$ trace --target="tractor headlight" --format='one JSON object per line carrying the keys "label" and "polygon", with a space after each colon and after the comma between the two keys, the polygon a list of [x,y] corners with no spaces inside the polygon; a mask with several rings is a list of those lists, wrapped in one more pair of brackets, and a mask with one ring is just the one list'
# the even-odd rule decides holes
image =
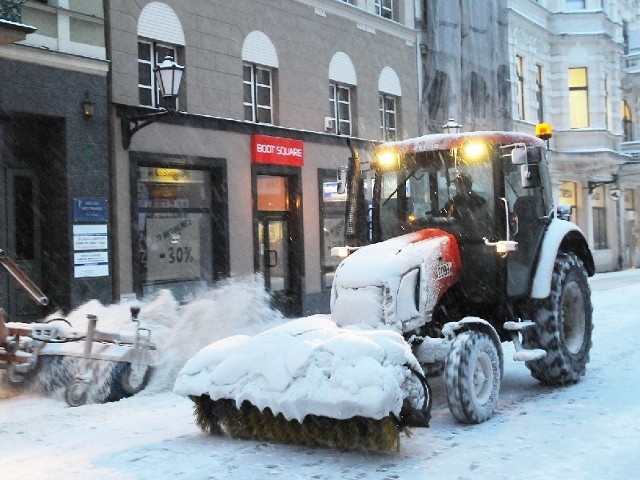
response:
{"label": "tractor headlight", "polygon": [[487,153],[487,149],[485,144],[480,142],[474,142],[464,145],[462,154],[464,159],[471,162],[479,160],[486,157]]}
{"label": "tractor headlight", "polygon": [[399,162],[400,156],[396,151],[390,150],[380,150],[376,155],[375,159],[376,165],[379,169],[386,170],[394,170],[399,168]]}

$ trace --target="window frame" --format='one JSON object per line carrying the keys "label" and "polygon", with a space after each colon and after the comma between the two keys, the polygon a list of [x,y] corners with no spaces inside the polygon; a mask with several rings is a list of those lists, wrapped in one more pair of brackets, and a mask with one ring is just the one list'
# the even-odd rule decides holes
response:
{"label": "window frame", "polygon": [[[141,106],[156,108],[166,108],[168,107],[178,109],[178,98],[175,99],[175,104],[169,99],[161,98],[160,85],[156,85],[156,81],[154,69],[164,60],[164,56],[159,59],[159,49],[165,49],[173,52],[173,61],[181,65],[180,58],[179,46],[140,37],[138,39],[138,99]],[[146,65],[149,72],[150,84],[145,84],[141,83],[141,65]],[[149,45],[149,59],[142,59],[140,55],[140,44]],[[151,103],[142,103],[141,90],[148,90],[151,97]]]}
{"label": "window frame", "polygon": [[515,67],[516,79],[516,90],[517,102],[518,120],[525,120],[526,118],[524,95],[524,57],[521,55],[516,55],[516,63]]}
{"label": "window frame", "polygon": [[[381,137],[383,141],[393,141],[398,140],[398,97],[380,92],[379,97],[380,128],[381,132]],[[387,108],[388,102],[392,103],[393,108]],[[394,119],[391,123],[389,119]],[[389,126],[392,122],[394,126]]]}
{"label": "window frame", "polygon": [[[589,107],[589,94],[588,67],[571,67],[568,69],[569,105],[569,128],[574,129],[587,128],[590,126]],[[580,84],[576,84],[573,78],[572,72],[576,72],[584,71],[584,82]]]}
{"label": "window frame", "polygon": [[623,99],[622,104],[623,116],[622,114],[623,130],[623,141],[626,142],[634,141],[633,128],[633,119],[632,112],[627,101]]}
{"label": "window frame", "polygon": [[540,64],[536,64],[536,92],[537,110],[538,122],[544,122],[544,94],[543,71],[543,66]]}
{"label": "window frame", "polygon": [[[266,66],[248,62],[243,62],[243,97],[244,119],[256,123],[273,125],[274,123],[274,69]],[[260,90],[268,90],[269,104],[260,103]],[[268,74],[269,84],[259,82],[259,72],[265,72]],[[261,120],[260,112],[268,112],[269,121]],[[245,87],[249,85],[249,90],[251,95],[251,99],[247,99]],[[250,79],[245,78],[245,73],[247,68],[249,68],[250,74]],[[249,110],[251,111],[251,118],[247,118]]]}
{"label": "window frame", "polygon": [[[336,82],[330,82],[329,87],[330,92],[329,99],[330,116],[334,121],[334,125],[332,133],[342,135],[351,136],[353,132],[353,127],[352,120],[353,116],[352,107],[353,87],[349,85],[343,84]],[[340,105],[347,105],[347,118],[342,117]],[[348,97],[347,101],[341,100],[338,93],[342,91],[346,92]],[[348,127],[346,132],[340,127],[345,124]]]}
{"label": "window frame", "polygon": [[397,21],[396,16],[395,9],[396,5],[394,0],[375,0],[374,6],[375,10],[375,14],[379,16],[393,21]]}

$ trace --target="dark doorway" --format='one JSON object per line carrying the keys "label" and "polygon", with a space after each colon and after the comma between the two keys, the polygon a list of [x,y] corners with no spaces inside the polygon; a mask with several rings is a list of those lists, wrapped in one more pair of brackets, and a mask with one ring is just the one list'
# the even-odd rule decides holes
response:
{"label": "dark doorway", "polygon": [[[35,173],[27,169],[7,168],[0,165],[0,183],[3,192],[0,199],[0,215],[4,218],[0,223],[0,246],[22,271],[37,285],[41,285],[41,237],[40,214],[38,206],[39,192],[39,183]],[[41,310],[38,304],[5,272],[0,272],[0,308],[4,309],[9,320],[21,322],[26,322],[39,320],[41,316]]]}

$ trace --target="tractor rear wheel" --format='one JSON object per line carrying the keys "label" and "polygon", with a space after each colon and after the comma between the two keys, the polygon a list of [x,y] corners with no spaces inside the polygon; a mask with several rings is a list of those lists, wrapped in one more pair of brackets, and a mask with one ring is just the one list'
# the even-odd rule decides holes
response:
{"label": "tractor rear wheel", "polygon": [[536,325],[522,331],[522,344],[527,349],[543,349],[547,352],[546,356],[538,360],[526,362],[526,366],[530,369],[532,376],[543,383],[551,385],[564,385],[577,382],[585,372],[592,341],[592,307],[586,271],[582,261],[573,253],[558,253],[553,270],[550,296],[536,303],[532,315]]}
{"label": "tractor rear wheel", "polygon": [[444,375],[445,388],[450,411],[459,422],[471,424],[481,423],[492,417],[496,409],[501,380],[500,360],[495,343],[488,334],[478,331],[471,330],[463,332],[457,336],[447,357]]}

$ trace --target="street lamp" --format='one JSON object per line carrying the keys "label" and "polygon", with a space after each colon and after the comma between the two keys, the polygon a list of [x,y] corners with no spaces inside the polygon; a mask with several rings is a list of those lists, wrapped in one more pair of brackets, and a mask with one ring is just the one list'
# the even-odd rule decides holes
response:
{"label": "street lamp", "polygon": [[[174,101],[178,94],[185,66],[181,66],[174,62],[172,57],[166,56],[162,62],[154,68],[156,83],[160,88],[160,94],[163,99],[169,99],[169,105],[175,105]],[[164,116],[175,113],[175,108],[172,107],[168,108],[161,107],[162,111],[155,113],[133,117],[121,117],[122,143],[125,150],[129,148],[133,135],[139,130],[152,123]]]}
{"label": "street lamp", "polygon": [[450,117],[446,123],[441,127],[444,131],[446,133],[451,134],[456,133],[460,133],[460,132],[462,125],[461,125],[456,122],[454,118]]}
{"label": "street lamp", "polygon": [[160,85],[161,95],[164,98],[177,97],[184,69],[184,66],[179,65],[174,62],[172,57],[166,56],[161,64],[157,65],[154,69],[155,76],[157,85]]}

